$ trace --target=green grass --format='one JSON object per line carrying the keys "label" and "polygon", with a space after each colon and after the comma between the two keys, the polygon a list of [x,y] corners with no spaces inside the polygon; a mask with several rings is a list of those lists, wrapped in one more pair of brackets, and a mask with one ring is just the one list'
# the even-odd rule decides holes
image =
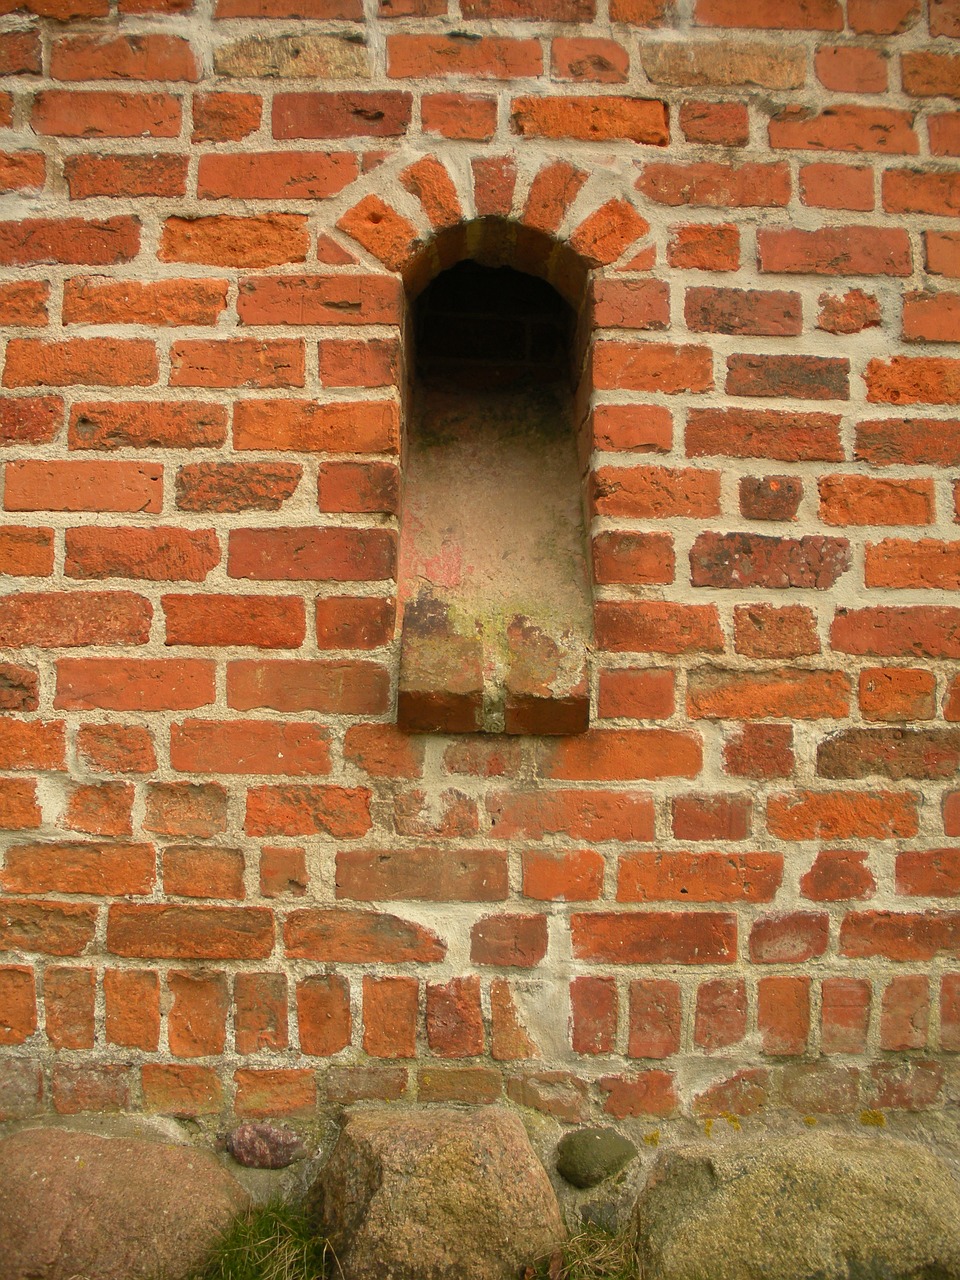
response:
{"label": "green grass", "polygon": [[192,1275],[189,1280],[326,1280],[339,1274],[330,1247],[314,1233],[301,1210],[281,1202],[253,1208],[239,1217],[214,1245],[203,1267]]}
{"label": "green grass", "polygon": [[556,1253],[538,1263],[532,1274],[532,1280],[640,1280],[641,1272],[632,1232],[611,1233],[598,1226],[586,1226],[579,1233],[570,1237]]}

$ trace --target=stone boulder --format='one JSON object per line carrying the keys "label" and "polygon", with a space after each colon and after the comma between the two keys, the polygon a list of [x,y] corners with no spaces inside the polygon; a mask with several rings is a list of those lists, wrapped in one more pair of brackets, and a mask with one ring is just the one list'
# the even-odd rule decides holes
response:
{"label": "stone boulder", "polygon": [[814,1136],[721,1147],[690,1146],[662,1155],[637,1205],[637,1241],[645,1280],[913,1280],[960,1280],[960,1188],[945,1165],[925,1148],[893,1140]]}
{"label": "stone boulder", "polygon": [[565,1234],[555,1194],[517,1115],[494,1106],[467,1114],[445,1109],[407,1112],[378,1108],[351,1114],[309,1199],[318,1230],[329,1239],[346,1280],[515,1280],[519,1267],[551,1251]]}
{"label": "stone boulder", "polygon": [[106,1138],[71,1130],[35,1128],[18,1132],[0,1141],[0,1280],[153,1280],[157,1275],[172,1280],[188,1275],[202,1260],[210,1245],[248,1203],[246,1193],[211,1153],[188,1147],[134,1139]]}

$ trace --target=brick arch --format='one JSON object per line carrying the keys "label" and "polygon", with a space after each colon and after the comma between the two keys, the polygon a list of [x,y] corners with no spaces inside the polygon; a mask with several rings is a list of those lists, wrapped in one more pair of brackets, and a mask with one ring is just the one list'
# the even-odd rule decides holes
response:
{"label": "brick arch", "polygon": [[[391,173],[388,166],[379,166],[366,178],[366,192],[351,186],[350,199],[334,221],[338,232],[402,281],[407,301],[413,300],[442,271],[469,257],[492,266],[507,266],[545,280],[570,304],[578,318],[573,356],[576,373],[572,424],[578,445],[593,587],[624,581],[617,562],[662,552],[656,536],[613,535],[602,526],[605,458],[630,444],[631,434],[669,437],[670,413],[656,406],[610,405],[610,395],[624,383],[644,389],[701,390],[711,385],[709,351],[699,347],[692,363],[689,351],[657,342],[624,342],[624,330],[658,330],[669,324],[669,288],[650,274],[657,257],[648,222],[634,203],[635,192],[624,176],[622,191],[612,190],[609,173],[598,179],[564,159],[548,158],[533,167],[514,155],[474,157],[470,162],[446,163],[436,155],[425,155]],[[536,732],[547,732],[546,724],[586,724],[583,719],[550,713],[535,716]],[[593,589],[594,632],[603,632],[608,606]]]}

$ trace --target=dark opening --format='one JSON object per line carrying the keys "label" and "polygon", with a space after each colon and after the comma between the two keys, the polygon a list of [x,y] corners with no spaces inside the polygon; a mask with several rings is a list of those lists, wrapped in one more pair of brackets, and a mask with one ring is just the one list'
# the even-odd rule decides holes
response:
{"label": "dark opening", "polygon": [[577,317],[549,283],[511,269],[464,261],[437,276],[414,303],[413,328],[415,347],[410,391],[398,599],[403,619],[398,723],[409,729],[458,732],[569,733],[586,729],[590,705],[585,661],[592,617],[578,461],[571,416],[571,354]]}

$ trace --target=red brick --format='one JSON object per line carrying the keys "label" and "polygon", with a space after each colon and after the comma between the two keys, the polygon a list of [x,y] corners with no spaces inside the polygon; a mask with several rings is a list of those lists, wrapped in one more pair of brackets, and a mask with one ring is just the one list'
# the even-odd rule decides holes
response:
{"label": "red brick", "polygon": [[517,175],[516,163],[511,156],[482,156],[472,159],[471,166],[474,183],[474,200],[477,216],[508,215],[511,210]]}
{"label": "red brick", "polygon": [[363,980],[363,1046],[366,1053],[379,1058],[412,1058],[416,1056],[419,981],[414,977],[377,977],[364,975]]}
{"label": "red brick", "polygon": [[25,281],[0,285],[0,322],[8,325],[28,327],[45,327],[48,321],[47,304],[49,292],[49,284]]}
{"label": "red brick", "polygon": [[81,761],[85,767],[98,772],[113,773],[150,773],[156,768],[156,758],[149,730],[136,726],[83,724],[77,731],[76,747]]}
{"label": "red brick", "polygon": [[549,779],[598,781],[672,777],[695,777],[699,771],[702,761],[701,743],[698,735],[666,729],[625,729],[621,730],[596,730],[590,733],[559,740],[545,740],[539,753],[539,764],[542,776]]}
{"label": "red brick", "polygon": [[680,1046],[681,1022],[681,996],[679,984],[673,981],[661,979],[641,979],[629,983],[629,1019],[627,1057],[663,1059],[677,1052]]}
{"label": "red brick", "polygon": [[747,1004],[746,985],[743,979],[718,978],[701,983],[697,990],[696,1010],[694,1028],[694,1043],[709,1052],[730,1047],[740,1042],[746,1034],[747,1022]]}
{"label": "red brick", "polygon": [[75,404],[71,411],[69,445],[71,449],[117,449],[126,447],[169,448],[216,446],[223,444],[226,437],[226,413],[223,407],[191,401],[167,402],[147,402],[138,403],[84,402]]}
{"label": "red brick", "polygon": [[163,469],[160,465],[129,462],[62,461],[58,462],[29,461],[8,463],[5,469],[5,486],[4,505],[7,510],[107,511],[158,512],[161,506]]}
{"label": "red brick", "polygon": [[784,461],[841,461],[843,456],[839,432],[840,417],[834,414],[797,412],[771,409],[712,408],[689,410],[686,432],[686,448],[688,456],[758,457]]}
{"label": "red brick", "polygon": [[788,107],[771,119],[769,126],[769,145],[775,149],[853,151],[863,153],[918,154],[919,142],[913,128],[913,114],[907,111],[839,104],[825,109],[817,116],[804,107]]}
{"label": "red brick", "polygon": [[781,881],[783,861],[781,855],[765,853],[692,853],[680,852],[658,853],[637,852],[623,855],[619,862],[617,900],[623,902],[673,901],[680,902],[702,902],[771,901]]}
{"label": "red brick", "polygon": [[855,456],[878,467],[895,465],[899,463],[953,466],[960,458],[960,422],[941,419],[914,419],[892,419],[860,422],[857,427]]}
{"label": "red brick", "polygon": [[343,909],[327,910],[309,908],[288,913],[284,928],[286,954],[290,957],[333,963],[372,963],[395,964],[411,962],[432,962],[444,959],[446,945],[428,929],[395,916],[368,910]]}
{"label": "red brick", "polygon": [[120,578],[159,581],[203,581],[220,560],[220,550],[214,530],[186,530],[169,527],[146,529],[133,527],[98,528],[86,527],[67,531],[65,571],[68,577],[88,579]]}
{"label": "red brick", "polygon": [[191,1058],[222,1053],[225,1044],[228,1003],[227,983],[224,973],[171,970],[167,976],[167,984],[173,1001],[168,1013],[168,1039],[170,1051],[177,1058]]}
{"label": "red brick", "polygon": [[95,1065],[59,1062],[52,1067],[51,1095],[55,1110],[60,1114],[69,1115],[91,1112],[109,1113],[129,1111],[131,1107],[131,1071],[129,1067],[117,1064]]}
{"label": "red brick", "polygon": [[42,70],[41,44],[39,31],[11,31],[0,37],[0,75],[26,74],[40,74]]}
{"label": "red brick", "polygon": [[357,453],[399,453],[399,426],[397,405],[389,401],[347,402],[318,404],[310,401],[275,400],[271,401],[245,400],[237,403],[234,416],[234,445],[237,450],[269,450],[307,452],[331,451]]}
{"label": "red brick", "polygon": [[53,41],[51,54],[50,75],[57,80],[73,81],[115,79],[141,81],[174,80],[196,81],[200,76],[189,42],[180,36],[150,35],[106,37],[95,35],[67,36]]}
{"label": "red brick", "polygon": [[681,224],[673,226],[667,248],[667,261],[673,267],[710,271],[736,271],[740,262],[739,231],[733,224],[705,224]]}
{"label": "red brick", "polygon": [[[865,719],[892,722],[931,719],[936,715],[935,692],[936,681],[933,672],[896,668],[869,668],[861,671],[859,678],[859,692],[861,713]],[[952,719],[960,717],[945,713],[945,718]]]}
{"label": "red brick", "polygon": [[117,836],[130,835],[132,831],[131,820],[134,792],[132,784],[112,782],[73,786],[70,792],[66,814],[62,817],[60,825],[72,831],[78,831],[101,836]]}
{"label": "red brick", "polygon": [[937,293],[927,291],[907,294],[903,298],[903,336],[906,341],[955,342],[960,340],[960,294],[944,292]]}
{"label": "red brick", "polygon": [[57,397],[43,396],[33,396],[13,398],[8,396],[0,402],[0,440],[5,444],[22,442],[29,443],[48,443],[55,438],[63,417],[63,401]]}
{"label": "red brick", "polygon": [[920,1111],[940,1103],[944,1079],[943,1065],[937,1062],[919,1061],[895,1062],[879,1062],[870,1068],[870,1074],[873,1079],[873,1102],[877,1108],[911,1111]]}
{"label": "red brick", "polygon": [[807,206],[858,211],[870,211],[875,207],[874,184],[874,174],[872,168],[825,162],[803,164],[799,170],[801,201]]}
{"label": "red brick", "polygon": [[233,1074],[236,1087],[235,1108],[237,1115],[253,1118],[272,1119],[279,1115],[311,1114],[316,1110],[317,1096],[316,1080],[313,1072],[291,1068],[275,1068],[270,1070],[239,1069]]}
{"label": "red brick", "polygon": [[675,565],[672,534],[643,534],[604,532],[595,536],[592,543],[593,574],[596,584],[668,584],[674,581]]}
{"label": "red brick", "polygon": [[848,22],[854,32],[868,34],[898,34],[912,25],[919,15],[919,0],[848,0]]}
{"label": "red brick", "polygon": [[960,657],[960,610],[947,607],[927,606],[904,606],[855,609],[838,608],[831,630],[831,645],[836,651],[875,656],[895,656]]}
{"label": "red brick", "polygon": [[598,601],[595,610],[595,625],[597,644],[608,651],[635,653],[650,652],[674,654],[699,651],[720,652],[724,647],[716,605],[687,605],[670,602],[641,602],[621,603]]}
{"label": "red brick", "polygon": [[598,713],[601,718],[619,718],[644,720],[669,719],[675,711],[674,678],[673,672],[650,669],[627,669],[601,670],[599,680]]}
{"label": "red brick", "polygon": [[200,1115],[219,1113],[223,1108],[222,1083],[213,1067],[144,1063],[141,1068],[141,1088],[145,1109],[187,1119]]}
{"label": "red brick", "polygon": [[0,779],[0,829],[13,831],[35,829],[42,825],[42,814],[37,802],[36,789],[38,784],[32,779]]}
{"label": "red brick", "polygon": [[176,504],[180,510],[228,512],[252,510],[277,511],[295,491],[303,472],[300,464],[277,462],[246,463],[205,463],[189,464],[180,468],[176,478]]}
{"label": "red brick", "polygon": [[768,829],[772,835],[787,840],[824,839],[828,840],[885,839],[913,837],[918,830],[917,807],[918,797],[912,793],[875,790],[869,793],[850,791],[799,791],[770,796],[768,801],[767,814]]}
{"label": "red brick", "polygon": [[323,199],[336,195],[358,177],[358,158],[350,153],[304,152],[283,152],[201,155],[197,181],[197,195],[202,199]]}
{"label": "red brick", "polygon": [[156,326],[197,325],[214,325],[226,306],[227,281],[223,280],[167,280],[156,282],[116,281],[101,277],[81,277],[67,281],[64,288],[63,323],[104,324],[147,324]]}
{"label": "red brick", "polygon": [[697,0],[694,20],[698,25],[706,26],[809,30],[842,30],[843,16],[838,0],[761,0],[749,9],[739,6],[732,0]]}
{"label": "red brick", "polygon": [[62,721],[22,721],[8,717],[0,717],[0,767],[6,770],[38,769],[43,770],[57,770],[65,767],[65,748],[64,725]]}
{"label": "red brick", "polygon": [[238,900],[244,899],[244,860],[242,851],[215,847],[167,846],[164,855],[164,893],[169,896]]}
{"label": "red brick", "polygon": [[746,723],[740,726],[724,745],[723,758],[725,771],[732,776],[765,779],[790,776],[794,767],[794,756],[792,748],[792,729],[790,725]]}
{"label": "red brick", "polygon": [[186,340],[175,342],[170,349],[171,366],[169,380],[171,386],[238,387],[272,388],[305,385],[304,344],[299,340],[264,340],[233,338],[224,340]]}
{"label": "red brick", "polygon": [[[401,293],[399,283],[390,277],[366,275],[286,275],[271,277],[255,277],[240,279],[238,313],[242,324],[285,325],[355,325],[399,323],[401,316]],[[259,411],[263,413],[268,402],[261,402]]]}
{"label": "red brick", "polygon": [[328,1057],[338,1052],[350,1043],[352,1022],[350,1007],[349,984],[346,979],[333,973],[306,978],[297,983],[296,994],[301,1052],[308,1055]]}
{"label": "red brick", "polygon": [[686,289],[684,314],[687,326],[691,331],[754,336],[797,336],[802,330],[801,297],[796,292],[726,289],[704,286]]}
{"label": "red brick", "polygon": [[748,519],[770,521],[789,521],[795,519],[803,494],[803,483],[799,477],[785,476],[765,476],[761,477],[741,477],[739,484],[740,511]]}
{"label": "red brick", "polygon": [[330,772],[329,731],[316,724],[259,720],[187,720],[171,727],[171,765],[177,771],[277,775],[324,774]]}
{"label": "red brick", "polygon": [[749,114],[745,104],[728,102],[716,103],[701,101],[691,101],[681,103],[679,118],[682,131],[687,142],[727,146],[745,146],[749,140]]}
{"label": "red brick", "polygon": [[647,964],[704,964],[733,963],[736,950],[736,916],[721,912],[642,912],[602,912],[574,915],[570,918],[574,958],[590,963]]}
{"label": "red brick", "polygon": [[38,693],[39,684],[37,673],[34,669],[11,663],[0,663],[0,710],[9,711],[35,711],[39,705]]}
{"label": "red brick", "polygon": [[849,399],[849,359],[795,355],[735,355],[727,357],[726,391],[730,395],[768,397],[791,397],[808,400]]}
{"label": "red brick", "polygon": [[156,382],[158,375],[157,353],[153,342],[146,340],[99,338],[47,342],[41,339],[10,339],[7,348],[2,384],[7,387],[28,386],[147,386]]}
{"label": "red brick", "polygon": [[234,982],[234,1039],[237,1052],[247,1054],[268,1050],[285,1049],[288,1044],[287,979],[284,973],[256,972],[241,972],[236,975]]}
{"label": "red brick", "polygon": [[439,1056],[450,1058],[470,1057],[482,1054],[484,1046],[484,1031],[480,1000],[480,984],[476,977],[452,978],[445,984],[428,983],[426,998],[426,1023],[428,1043],[431,1051]]}
{"label": "red brick", "polygon": [[927,121],[931,154],[945,156],[955,156],[960,155],[960,113],[955,112],[929,116]]}
{"label": "red brick", "polygon": [[166,622],[166,644],[171,645],[237,646],[246,645],[261,648],[298,648],[305,634],[305,618],[303,601],[296,596],[260,596],[166,595],[162,599]]}
{"label": "red brick", "polygon": [[152,155],[81,155],[67,157],[64,162],[64,172],[71,200],[78,200],[101,196],[130,198],[143,197],[176,197],[185,195],[188,165],[187,157],[166,154]]}
{"label": "red brick", "polygon": [[823,955],[829,942],[829,918],[826,914],[795,912],[791,914],[762,917],[755,921],[750,932],[749,949],[751,962],[762,964],[792,964],[805,963]]}
{"label": "red brick", "polygon": [[960,57],[941,51],[921,50],[904,53],[901,57],[901,79],[904,93],[917,97],[933,97],[937,96],[960,97]]}
{"label": "red brick", "polygon": [[573,979],[570,984],[571,1020],[570,1027],[571,1045],[575,1053],[592,1055],[613,1052],[616,1046],[618,1003],[617,989],[613,978],[579,977]]}
{"label": "red brick", "polygon": [[600,468],[593,473],[593,505],[597,514],[635,519],[652,519],[684,517],[701,518],[720,514],[720,472],[697,468],[675,469],[660,467],[641,467],[611,466]]}
{"label": "red brick", "polygon": [[866,1051],[871,999],[871,985],[869,980],[854,978],[832,977],[823,979],[821,986],[822,1029],[821,1034],[821,1049],[824,1054],[859,1054]]}
{"label": "red brick", "polygon": [[264,846],[260,852],[259,881],[260,892],[263,897],[301,897],[305,894],[308,884],[305,849],[301,847],[273,846]]}
{"label": "red brick", "polygon": [[949,1052],[957,1052],[960,1047],[960,974],[946,974],[941,978],[940,997],[940,1049]]}
{"label": "red brick", "polygon": [[508,896],[506,855],[499,852],[479,850],[462,850],[453,861],[443,849],[422,848],[397,851],[340,850],[336,858],[336,889],[338,898],[359,901],[502,901]]}
{"label": "red brick", "polygon": [[15,845],[8,849],[1,883],[11,893],[45,893],[92,894],[107,897],[149,894],[154,886],[156,858],[153,845],[145,844],[76,841]]}
{"label": "red brick", "polygon": [[718,534],[706,533],[698,536],[690,552],[691,582],[694,586],[725,588],[759,587],[764,588],[813,588],[824,590],[834,585],[851,566],[850,545],[847,539],[815,535],[798,538],[785,538],[749,533]]}
{"label": "red brick", "polygon": [[845,901],[870,898],[876,889],[876,882],[866,862],[868,855],[865,851],[839,850],[822,850],[811,867],[800,879],[800,891],[805,898],[820,902]]}
{"label": "red brick", "polygon": [[264,580],[376,581],[395,578],[396,537],[392,530],[376,528],[298,527],[283,529],[252,529],[234,530],[230,532],[228,571],[230,577]]}
{"label": "red brick", "polygon": [[344,758],[374,777],[419,778],[422,772],[425,745],[423,739],[399,731],[392,725],[371,724],[349,726],[344,741]]}
{"label": "red brick", "polygon": [[930,1005],[929,983],[926,976],[899,976],[890,980],[884,988],[881,1007],[880,1034],[880,1047],[891,1052],[925,1048],[928,1036]]}
{"label": "red brick", "polygon": [[[579,82],[610,83],[616,84],[627,82],[629,68],[629,56],[625,48],[613,40],[581,37],[577,38],[555,37],[551,44],[551,69],[554,78]],[[538,11],[535,16],[541,20],[545,15]]]}
{"label": "red brick", "polygon": [[227,700],[229,706],[241,710],[266,707],[282,711],[314,710],[354,715],[377,714],[387,710],[389,679],[385,668],[374,663],[297,660],[265,662],[243,660],[229,663],[227,670]]}
{"label": "red brick", "polygon": [[319,369],[321,382],[327,387],[374,387],[393,386],[399,378],[399,346],[395,339],[343,339],[332,338],[322,340],[319,345]]}
{"label": "red brick", "polygon": [[495,132],[497,120],[497,102],[495,98],[483,94],[451,93],[424,94],[421,103],[422,126],[425,133],[458,140],[489,141]]}
{"label": "red brick", "polygon": [[0,1039],[0,1045],[20,1044],[30,1038],[37,1028],[37,1011],[34,975],[32,969],[25,966],[6,965],[0,968]]}
{"label": "red brick", "polygon": [[212,782],[197,784],[178,782],[156,782],[147,787],[145,799],[144,829],[166,835],[187,836],[206,838],[224,832],[227,824],[227,792],[221,785]]}
{"label": "red brick", "polygon": [[802,1054],[806,1049],[810,1028],[810,995],[811,981],[809,977],[771,976],[758,979],[758,1029],[763,1053],[768,1056],[792,1056]]}
{"label": "red brick", "polygon": [[826,293],[820,295],[817,328],[835,334],[859,333],[867,328],[880,326],[882,319],[880,304],[877,297],[854,288],[839,296],[832,296]]}
{"label": "red brick", "polygon": [[46,175],[46,158],[39,152],[21,151],[0,153],[0,191],[4,192],[40,190],[44,186]]}
{"label": "red brick", "polygon": [[960,861],[957,850],[949,848],[942,849],[912,850],[904,851],[897,855],[896,866],[896,887],[898,894],[929,897],[960,897]]}
{"label": "red brick", "polygon": [[695,794],[675,797],[672,802],[672,829],[674,837],[679,840],[705,841],[710,840],[743,840],[749,835],[751,820],[751,803],[749,798],[741,795],[719,794]]}
{"label": "red brick", "polygon": [[180,132],[181,106],[178,97],[164,93],[132,93],[117,91],[46,90],[35,95],[30,124],[37,134],[65,137],[143,137],[176,138]]}
{"label": "red brick", "polygon": [[22,950],[62,956],[81,954],[92,940],[95,931],[97,906],[75,903],[32,902],[10,899],[0,903],[0,942],[5,950]]}
{"label": "red brick", "polygon": [[595,345],[593,352],[593,374],[595,387],[600,390],[618,390],[656,392],[675,394],[686,391],[697,392],[710,390],[713,386],[713,370],[712,353],[709,347],[648,342],[601,341]]}
{"label": "red brick", "polygon": [[43,987],[46,1036],[55,1049],[90,1049],[94,1046],[95,1024],[96,972],[91,968],[48,966],[44,972]]}
{"label": "red brick", "polygon": [[592,850],[561,851],[549,850],[528,850],[523,852],[523,896],[542,901],[574,901],[593,900],[599,898],[602,892],[605,863],[602,855]]}
{"label": "red brick", "polygon": [[905,276],[912,273],[912,261],[909,239],[906,230],[852,226],[808,231],[764,229],[758,231],[758,253],[760,269],[765,272],[834,275],[882,275]]}
{"label": "red brick", "polygon": [[50,527],[32,528],[28,526],[5,526],[0,531],[0,574],[27,577],[31,576],[48,577],[53,573],[54,544],[54,532]]}
{"label": "red brick", "polygon": [[308,138],[398,137],[406,133],[411,117],[411,94],[402,92],[369,92],[340,90],[326,93],[278,93],[274,95],[272,118],[273,137],[277,139]]}
{"label": "red brick", "polygon": [[867,586],[886,587],[936,588],[942,590],[960,590],[960,543],[929,539],[913,540],[889,538],[875,544],[868,544],[866,551],[865,580]]}
{"label": "red brick", "polygon": [[887,169],[882,174],[882,188],[883,208],[890,213],[916,213],[960,217],[960,175],[951,172],[945,173],[929,172],[907,169]]}
{"label": "red brick", "polygon": [[887,89],[888,81],[886,60],[879,50],[853,46],[838,46],[826,45],[819,48],[815,54],[814,65],[817,78],[824,87],[837,92],[860,94],[882,93]]}
{"label": "red brick", "polygon": [[[513,98],[511,105],[511,126],[514,133],[527,136],[586,141],[603,141],[624,139],[639,143],[665,145],[669,140],[666,106],[659,100],[616,96],[586,96],[566,97],[554,95],[548,98],[538,97]],[[533,66],[520,74],[538,74],[540,68]]]}
{"label": "red brick", "polygon": [[672,1116],[678,1108],[678,1101],[673,1073],[660,1070],[649,1070],[634,1076],[602,1076],[598,1082],[600,1089],[608,1095],[603,1105],[604,1112],[620,1120],[631,1117]]}
{"label": "red brick", "polygon": [[[663,329],[669,325],[669,287],[665,282],[643,279],[602,279],[595,279],[592,286],[593,322],[598,328]],[[644,410],[652,417],[654,407],[630,406],[635,414]],[[613,406],[603,406],[604,412],[609,413]],[[595,421],[600,410],[598,406],[594,411]]]}
{"label": "red brick", "polygon": [[308,238],[305,216],[289,214],[265,214],[260,216],[238,217],[223,215],[190,218],[170,217],[164,222],[158,257],[161,261],[235,267],[263,267],[303,261],[307,256]]}
{"label": "red brick", "polygon": [[190,959],[263,959],[271,953],[274,940],[273,914],[265,908],[158,904],[114,905],[108,911],[106,948],[116,956],[183,960]]}
{"label": "red brick", "polygon": [[195,94],[192,102],[193,128],[191,139],[192,143],[215,142],[234,142],[242,140],[259,127],[262,108],[262,99],[255,94],[243,93],[211,92]]}
{"label": "red brick", "polygon": [[148,640],[152,607],[146,599],[128,592],[69,592],[31,593],[21,592],[0,601],[0,645],[7,647],[30,645],[59,648],[109,644],[142,644]]}
{"label": "red brick", "polygon": [[592,842],[609,840],[644,841],[653,839],[654,815],[652,800],[649,795],[618,791],[590,790],[539,791],[528,793],[492,793],[487,800],[492,830],[498,838],[508,839],[518,836],[539,841],[546,835],[560,834]]}
{"label": "red brick", "polygon": [[546,954],[548,940],[546,916],[541,915],[511,914],[481,917],[471,928],[471,963],[529,968],[538,964]]}
{"label": "red brick", "polygon": [[245,830],[252,835],[308,835],[322,833],[341,838],[357,837],[366,834],[371,825],[369,808],[370,794],[366,789],[291,783],[250,788],[247,794]]}
{"label": "red brick", "polygon": [[785,207],[790,200],[791,182],[789,167],[781,162],[767,164],[749,163],[738,165],[704,161],[685,164],[650,162],[644,164],[636,185],[649,199],[671,206],[685,205],[722,208],[759,207]]}

